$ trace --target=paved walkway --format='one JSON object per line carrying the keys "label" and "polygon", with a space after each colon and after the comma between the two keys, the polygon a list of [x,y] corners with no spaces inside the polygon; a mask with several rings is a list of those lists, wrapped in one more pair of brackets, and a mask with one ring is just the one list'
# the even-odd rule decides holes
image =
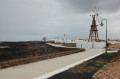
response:
{"label": "paved walkway", "polygon": [[62,46],[62,44],[57,44],[51,43],[47,43],[47,44],[55,47],[59,47],[70,48],[76,48],[78,47],[74,47]]}
{"label": "paved walkway", "polygon": [[88,60],[98,55],[102,54],[103,50],[93,49],[86,49],[86,51],[82,52],[81,52],[74,54],[69,55],[55,58],[46,60],[33,63],[22,65],[17,66],[8,68],[6,69],[1,69],[0,72],[0,79],[45,79],[55,74],[56,73],[58,73],[68,69],[69,68],[81,63],[84,61]]}

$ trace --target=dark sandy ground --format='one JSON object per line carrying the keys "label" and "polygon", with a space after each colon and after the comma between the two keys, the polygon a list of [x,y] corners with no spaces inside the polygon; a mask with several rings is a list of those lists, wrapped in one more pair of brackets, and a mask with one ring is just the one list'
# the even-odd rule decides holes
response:
{"label": "dark sandy ground", "polygon": [[117,54],[118,53],[108,53],[110,54],[104,53],[106,54],[103,54],[99,56],[87,61],[82,63],[82,64],[76,66],[68,70],[61,73],[57,74],[50,78],[48,79],[92,79],[93,74],[99,70],[101,68],[107,63],[111,61]]}
{"label": "dark sandy ground", "polygon": [[5,47],[7,48],[0,48],[0,69],[9,67],[14,66],[25,64],[35,62],[44,60],[53,58],[62,56],[76,53],[83,51],[85,51],[85,49],[77,48],[71,48],[57,47],[51,46],[47,44],[44,42],[33,41],[31,42],[6,42],[0,43],[0,45],[1,47]]}
{"label": "dark sandy ground", "polygon": [[120,54],[118,54],[118,56],[114,58],[111,62],[106,64],[103,68],[99,70],[94,74],[93,79],[120,79]]}

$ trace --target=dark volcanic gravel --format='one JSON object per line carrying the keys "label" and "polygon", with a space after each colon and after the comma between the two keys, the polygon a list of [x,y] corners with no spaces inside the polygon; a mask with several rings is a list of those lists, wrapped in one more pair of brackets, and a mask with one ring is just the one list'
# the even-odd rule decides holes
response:
{"label": "dark volcanic gravel", "polygon": [[5,43],[0,43],[0,46],[4,46],[8,48],[0,48],[0,69],[9,67],[14,66],[25,64],[35,62],[44,60],[53,58],[67,55],[77,53],[83,51],[85,51],[85,49],[77,48],[69,48],[57,47],[51,46],[43,42],[3,42]]}
{"label": "dark volcanic gravel", "polygon": [[76,66],[68,70],[54,76],[48,79],[92,79],[93,74],[101,68],[107,63],[114,58],[117,54],[115,53],[111,53],[109,54],[103,54],[97,57],[82,63],[82,64]]}

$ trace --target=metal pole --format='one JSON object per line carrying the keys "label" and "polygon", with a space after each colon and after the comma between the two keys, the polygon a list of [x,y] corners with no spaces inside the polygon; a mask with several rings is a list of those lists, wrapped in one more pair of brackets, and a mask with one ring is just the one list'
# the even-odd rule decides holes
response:
{"label": "metal pole", "polygon": [[107,52],[107,20],[105,18],[106,22],[106,54]]}
{"label": "metal pole", "polygon": [[106,21],[106,46],[105,53],[107,53],[107,19],[104,19],[103,18],[101,22],[104,20]]}

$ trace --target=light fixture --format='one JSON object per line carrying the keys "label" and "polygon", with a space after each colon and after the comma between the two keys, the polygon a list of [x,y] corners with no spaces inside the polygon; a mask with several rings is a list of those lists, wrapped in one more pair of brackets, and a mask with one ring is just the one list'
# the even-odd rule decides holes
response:
{"label": "light fixture", "polygon": [[104,25],[102,21],[100,25],[101,26],[103,26]]}

